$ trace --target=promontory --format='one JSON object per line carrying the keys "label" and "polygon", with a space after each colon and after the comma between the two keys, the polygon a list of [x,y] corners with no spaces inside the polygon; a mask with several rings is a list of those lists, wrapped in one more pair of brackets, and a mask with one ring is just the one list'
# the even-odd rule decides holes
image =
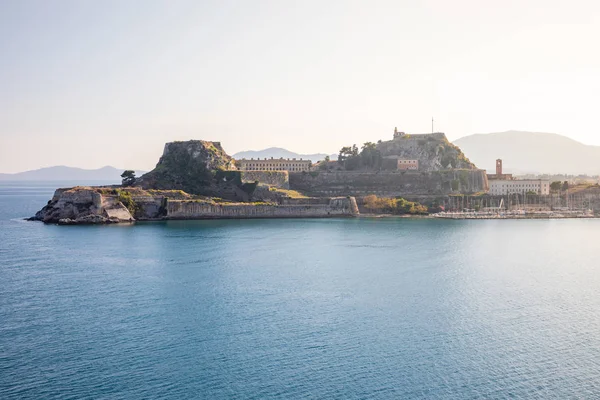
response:
{"label": "promontory", "polygon": [[291,159],[249,159],[235,160],[227,154],[219,142],[198,140],[167,143],[155,169],[136,179],[131,170],[125,173],[122,185],[95,187],[77,187],[57,189],[52,199],[31,220],[62,224],[90,224],[179,219],[246,218],[283,218],[356,217],[374,195],[397,200],[401,197],[422,199],[426,206],[415,203],[404,203],[410,209],[427,210],[435,200],[451,194],[487,191],[487,180],[485,172],[476,168],[459,149],[448,141],[443,133],[409,135],[395,130],[392,140],[363,144],[361,151],[355,146],[343,147],[337,160],[326,159],[313,165],[310,161]]}

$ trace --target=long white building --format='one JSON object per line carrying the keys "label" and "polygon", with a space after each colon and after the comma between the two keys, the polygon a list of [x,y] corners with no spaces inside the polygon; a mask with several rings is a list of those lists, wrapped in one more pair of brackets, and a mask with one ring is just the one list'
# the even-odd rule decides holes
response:
{"label": "long white building", "polygon": [[549,180],[537,179],[526,180],[508,179],[489,179],[489,194],[494,195],[505,195],[518,193],[521,194],[525,194],[529,192],[534,192],[541,195],[548,195],[550,192],[550,184]]}

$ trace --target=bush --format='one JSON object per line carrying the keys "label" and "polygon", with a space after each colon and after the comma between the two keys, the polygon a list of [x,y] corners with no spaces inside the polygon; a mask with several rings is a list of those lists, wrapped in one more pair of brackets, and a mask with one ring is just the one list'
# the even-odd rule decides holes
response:
{"label": "bush", "polygon": [[381,198],[374,195],[369,195],[364,198],[364,207],[373,211],[398,215],[408,214],[415,215],[424,215],[428,213],[427,208],[419,203],[409,201],[403,198]]}
{"label": "bush", "polygon": [[135,202],[132,197],[130,193],[127,191],[122,190],[118,190],[117,193],[117,198],[129,211],[132,216],[134,216],[139,209],[139,206]]}

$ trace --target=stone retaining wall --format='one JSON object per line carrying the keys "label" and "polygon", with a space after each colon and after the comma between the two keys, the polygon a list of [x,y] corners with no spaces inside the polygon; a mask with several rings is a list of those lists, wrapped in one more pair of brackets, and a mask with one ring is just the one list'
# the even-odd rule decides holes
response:
{"label": "stone retaining wall", "polygon": [[481,170],[448,170],[431,172],[409,171],[353,172],[343,171],[321,172],[308,174],[300,173],[290,173],[290,188],[306,193],[312,196],[359,196],[371,194],[390,197],[418,195],[446,195],[456,193],[474,193],[488,191],[488,183],[485,171]]}
{"label": "stone retaining wall", "polygon": [[166,219],[222,219],[233,218],[237,219],[254,218],[309,218],[358,216],[358,208],[354,198],[343,197],[327,199],[316,204],[309,204],[305,202],[282,204],[263,204],[229,203],[217,204],[199,201],[168,201]]}
{"label": "stone retaining wall", "polygon": [[262,184],[266,184],[272,186],[285,189],[289,189],[289,176],[288,171],[240,171],[241,175],[242,182],[246,183],[247,182],[251,183],[257,181]]}

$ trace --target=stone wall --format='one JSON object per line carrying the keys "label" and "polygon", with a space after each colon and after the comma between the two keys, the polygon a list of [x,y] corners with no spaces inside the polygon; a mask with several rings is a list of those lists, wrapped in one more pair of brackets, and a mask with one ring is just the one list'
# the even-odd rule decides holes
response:
{"label": "stone wall", "polygon": [[200,201],[168,201],[166,219],[222,219],[233,218],[237,219],[256,218],[312,218],[358,216],[358,208],[354,198],[344,197],[340,198],[320,199],[314,205],[305,200],[296,203],[291,199],[284,204],[224,203],[218,204]]}
{"label": "stone wall", "polygon": [[371,194],[389,197],[423,195],[445,195],[455,193],[475,193],[489,190],[486,172],[482,170],[449,170],[428,172],[410,171],[353,172],[345,171],[319,172],[310,174],[296,173],[290,173],[290,189],[306,193],[312,196],[359,196]]}
{"label": "stone wall", "polygon": [[242,182],[254,182],[258,181],[259,183],[277,187],[285,189],[289,189],[289,175],[287,171],[240,171],[241,175]]}

